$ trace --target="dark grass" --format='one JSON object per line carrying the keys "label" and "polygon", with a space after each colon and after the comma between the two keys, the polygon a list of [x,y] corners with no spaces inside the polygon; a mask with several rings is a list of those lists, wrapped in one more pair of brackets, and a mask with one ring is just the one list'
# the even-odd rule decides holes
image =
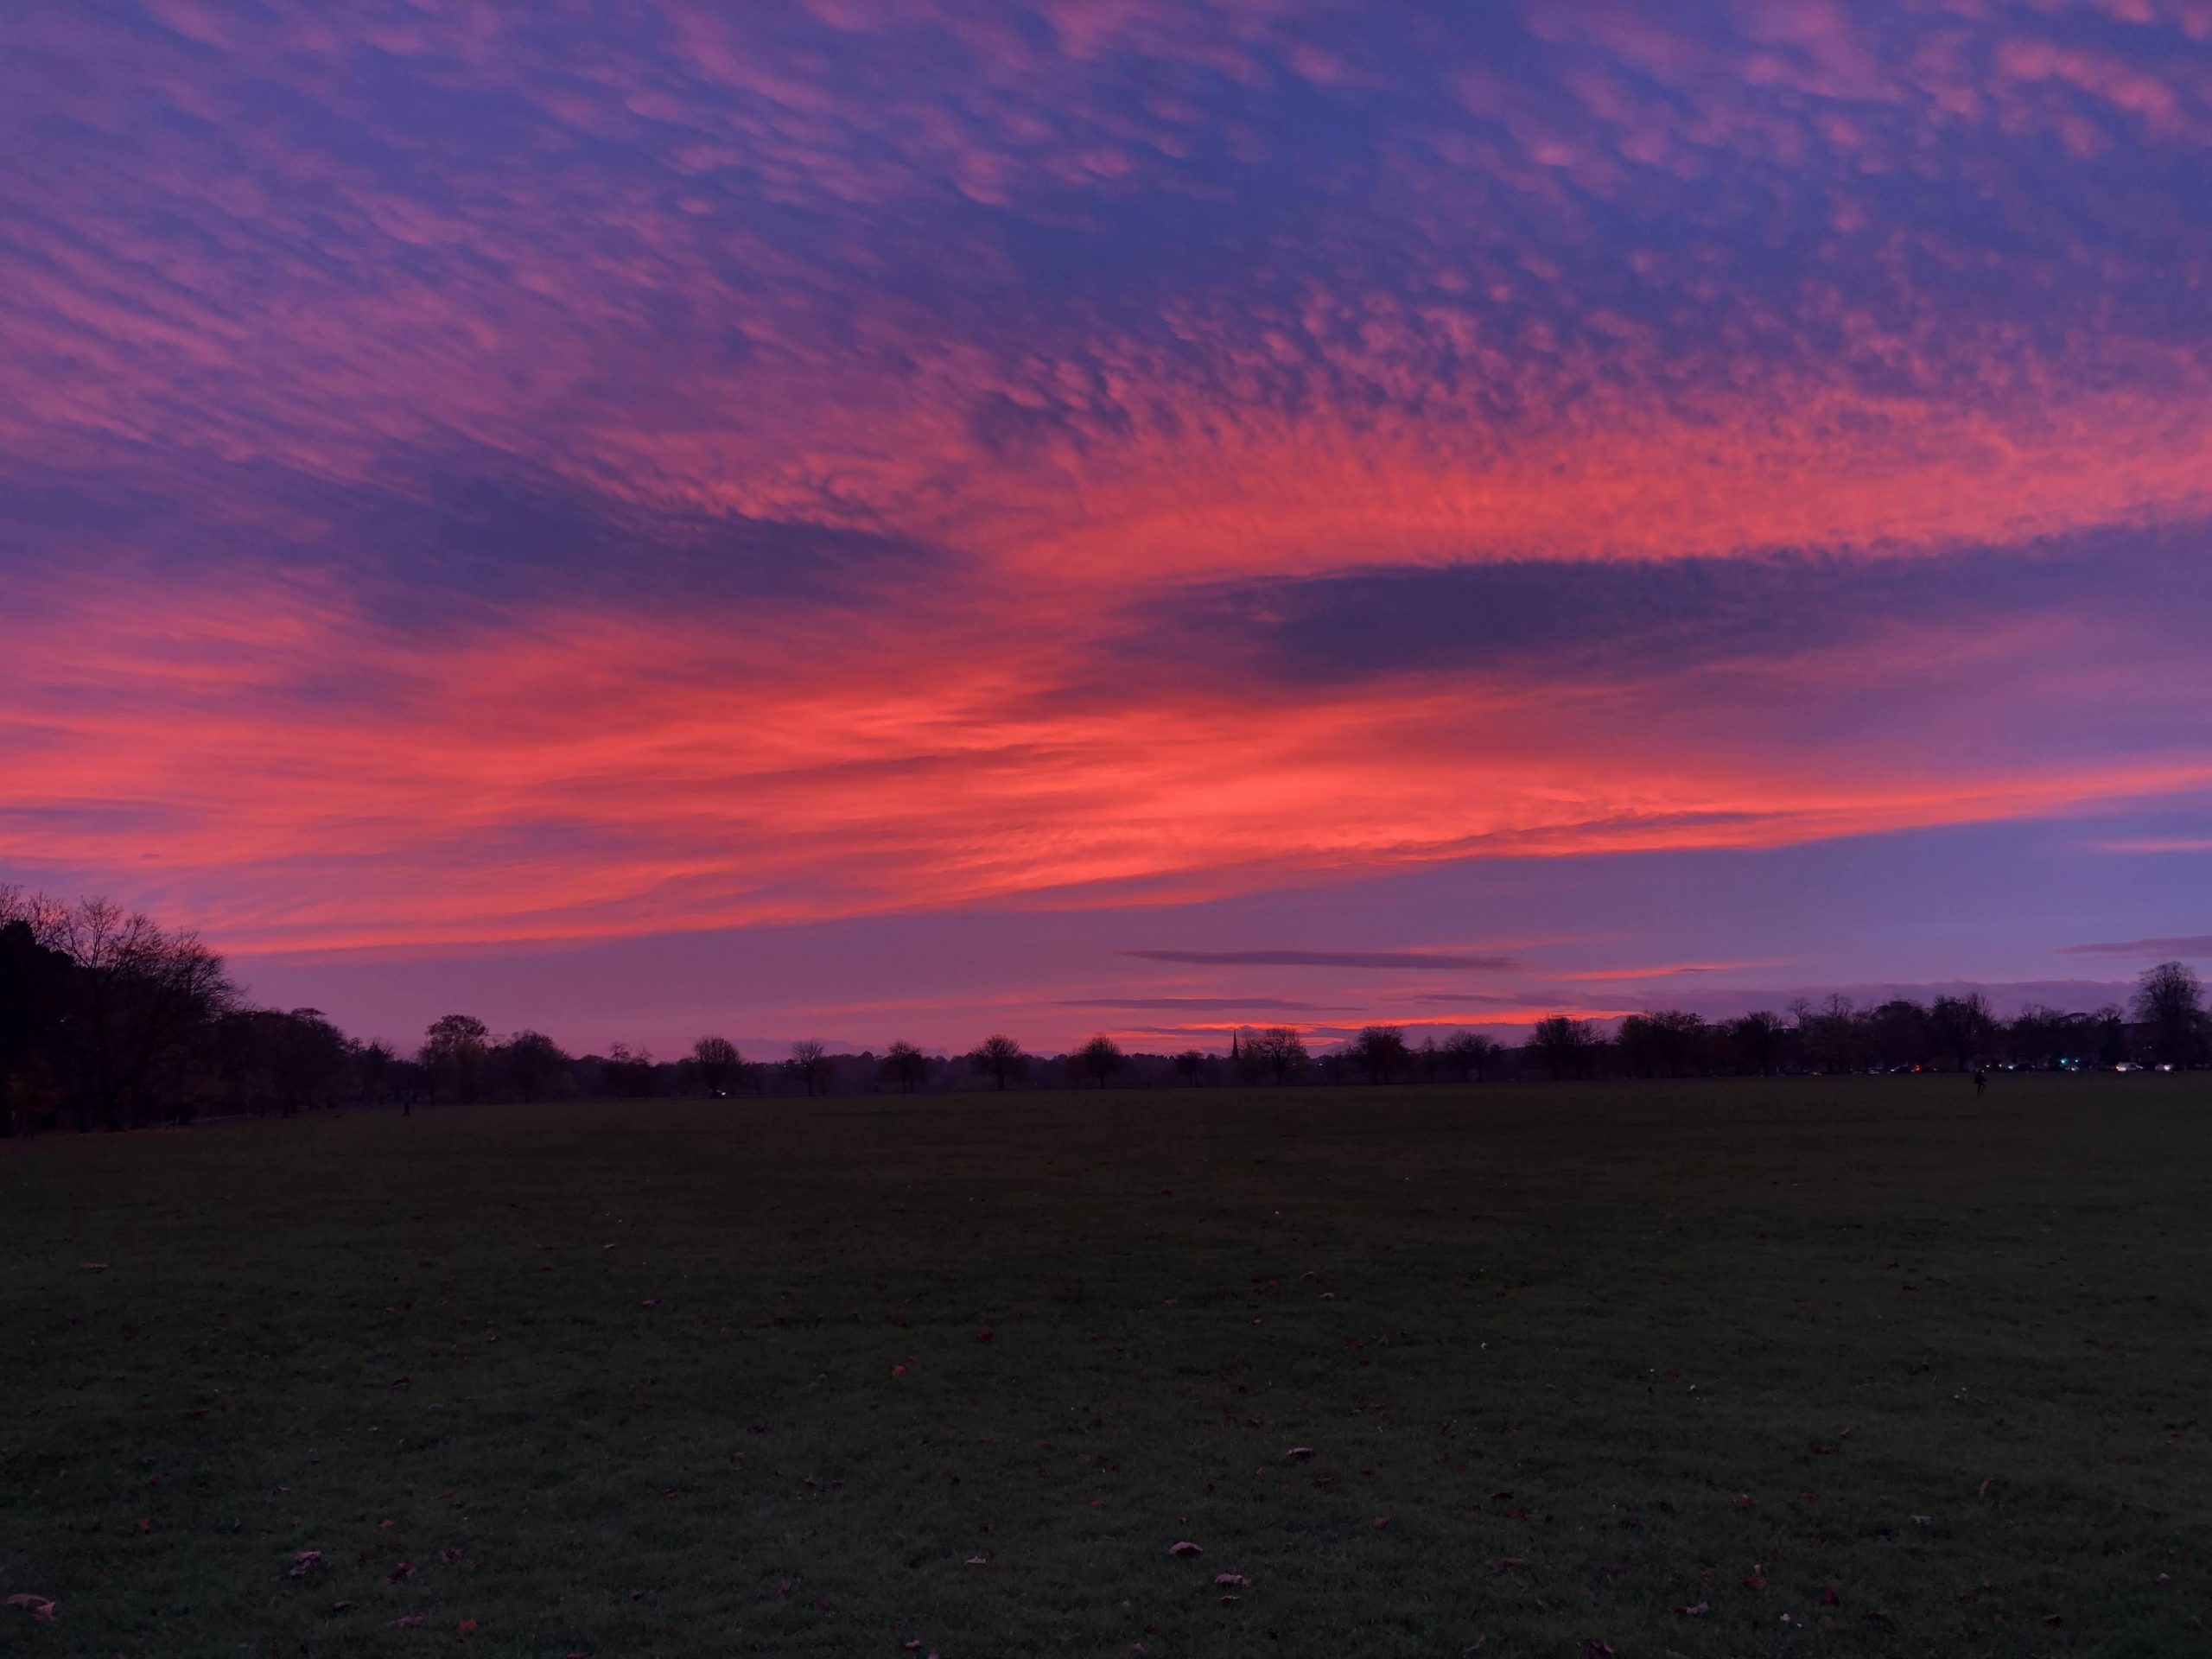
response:
{"label": "dark grass", "polygon": [[[2211,1651],[2212,1079],[1999,1078],[1986,1103],[1943,1078],[455,1109],[1,1145],[0,1591],[56,1598],[51,1624],[0,1606],[6,1655],[672,1654],[1008,1655],[1560,1655],[1602,1640],[1620,1655],[2183,1655]],[[1226,1605],[1211,1576],[1251,1580]],[[328,1566],[288,1578],[300,1548]]]}

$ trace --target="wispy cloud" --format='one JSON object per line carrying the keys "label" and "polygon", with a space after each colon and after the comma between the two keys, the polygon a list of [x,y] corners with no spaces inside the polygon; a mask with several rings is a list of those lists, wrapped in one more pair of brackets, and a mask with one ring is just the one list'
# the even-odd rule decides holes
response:
{"label": "wispy cloud", "polygon": [[2148,957],[2162,956],[2177,957],[2212,957],[2212,933],[2187,936],[2158,937],[2125,941],[2085,944],[2060,948],[2059,954],[2073,955]]}
{"label": "wispy cloud", "polygon": [[1152,1011],[1234,1012],[1237,1011],[1311,1013],[1332,1011],[1325,1005],[1262,996],[1244,997],[1157,996],[1146,997],[1060,999],[1051,1005],[1060,1007]]}
{"label": "wispy cloud", "polygon": [[1440,969],[1503,971],[1521,965],[1518,958],[1510,956],[1431,950],[1357,951],[1298,950],[1255,950],[1217,951],[1179,950],[1128,950],[1119,953],[1130,957],[1163,963],[1207,965],[1314,967],[1361,969]]}

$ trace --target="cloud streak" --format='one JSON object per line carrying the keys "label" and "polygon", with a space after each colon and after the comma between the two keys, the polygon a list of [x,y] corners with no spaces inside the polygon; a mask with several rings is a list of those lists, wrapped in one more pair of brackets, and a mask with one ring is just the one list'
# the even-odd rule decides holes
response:
{"label": "cloud streak", "polygon": [[2078,944],[2061,948],[2060,954],[2139,957],[2212,957],[2212,933]]}
{"label": "cloud streak", "polygon": [[1294,950],[1256,950],[1216,951],[1172,950],[1128,950],[1120,954],[1134,958],[1167,963],[1246,966],[1313,967],[1369,969],[1438,969],[1503,971],[1521,965],[1518,958],[1505,955],[1422,950],[1365,951]]}

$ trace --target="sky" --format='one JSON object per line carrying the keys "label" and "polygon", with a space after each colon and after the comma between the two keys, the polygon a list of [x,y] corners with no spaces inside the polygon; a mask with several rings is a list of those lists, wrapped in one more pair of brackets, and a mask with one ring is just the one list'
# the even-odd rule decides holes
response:
{"label": "sky", "polygon": [[407,1044],[441,1013],[673,1054],[699,1034],[963,1049],[995,1029],[1049,1050],[1105,1030],[1141,1048],[1220,1047],[1237,1024],[1509,1030],[1535,1017],[1979,986],[1998,1003],[2095,1007],[2162,957],[2212,960],[2212,0],[1503,0],[1480,7],[1291,0],[769,0],[749,3],[17,0],[0,17],[0,878],[68,896],[101,892],[202,932],[257,996]]}

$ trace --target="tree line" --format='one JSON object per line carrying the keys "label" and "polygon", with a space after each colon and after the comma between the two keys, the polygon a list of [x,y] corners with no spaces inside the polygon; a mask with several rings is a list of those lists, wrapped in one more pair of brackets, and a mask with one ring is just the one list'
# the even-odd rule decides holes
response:
{"label": "tree line", "polygon": [[932,1055],[905,1039],[858,1053],[830,1053],[821,1041],[800,1041],[771,1058],[747,1058],[727,1038],[705,1036],[673,1060],[616,1043],[605,1053],[573,1054],[536,1030],[495,1036],[480,1018],[456,1013],[435,1020],[412,1053],[349,1037],[317,1009],[252,1007],[202,941],[99,899],[68,905],[0,886],[0,1134],[20,1135],[57,1124],[114,1129],[218,1115],[283,1115],[348,1104],[393,1104],[404,1112],[431,1103],[1039,1088],[1364,1083],[1949,1070],[2000,1065],[2034,1070],[2193,1067],[2212,1062],[2212,1037],[2198,976],[2180,962],[2145,971],[2130,1007],[2072,1014],[2032,1006],[2004,1020],[1977,995],[1858,1006],[1844,996],[1716,1021],[1677,1008],[1630,1014],[1611,1031],[1566,1014],[1540,1020],[1519,1045],[1470,1032],[1412,1041],[1399,1026],[1371,1025],[1342,1045],[1317,1051],[1298,1027],[1277,1027],[1235,1033],[1230,1054],[1131,1052],[1103,1033],[1065,1054],[1031,1055],[1013,1037],[994,1033],[960,1056]]}

